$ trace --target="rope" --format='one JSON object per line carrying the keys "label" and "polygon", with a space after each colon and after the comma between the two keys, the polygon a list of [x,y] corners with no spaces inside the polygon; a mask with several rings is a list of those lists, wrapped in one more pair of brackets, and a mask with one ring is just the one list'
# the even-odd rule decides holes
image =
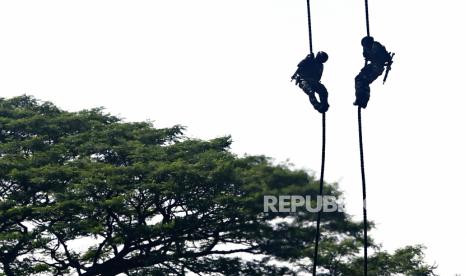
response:
{"label": "rope", "polygon": [[312,34],[311,17],[310,4],[310,0],[307,0],[307,10],[308,24],[309,36],[309,40],[310,54],[313,54],[313,49]]}
{"label": "rope", "polygon": [[359,141],[360,154],[361,170],[362,180],[363,202],[363,209],[364,231],[364,276],[367,276],[368,268],[368,253],[367,255],[368,247],[368,234],[367,236],[368,230],[367,214],[366,197],[366,182],[365,173],[364,156],[363,147],[362,124],[362,111],[361,107],[358,107],[358,119]]}
{"label": "rope", "polygon": [[[326,134],[326,114],[325,111],[322,115],[322,150],[321,167],[321,171],[319,185],[319,196],[321,197],[323,194],[324,177],[325,163]],[[317,216],[317,227],[316,232],[314,252],[313,259],[313,275],[316,276],[316,272],[318,261],[318,254],[320,235],[320,229],[322,209],[320,209]],[[312,28],[311,21],[311,15],[310,0],[307,0],[307,14],[308,22],[309,40],[309,44],[310,54],[313,54]]]}
{"label": "rope", "polygon": [[[325,167],[325,160],[326,138],[326,112],[322,113],[322,148],[321,167],[321,171],[319,185],[319,196],[321,197],[323,194],[324,175]],[[318,260],[318,251],[320,236],[320,228],[322,209],[320,205],[320,209],[318,213],[317,220],[317,225],[315,242],[314,255],[313,270],[313,275],[316,276],[316,271]]]}
{"label": "rope", "polygon": [[368,0],[365,0],[365,8],[366,24],[367,36],[370,36],[370,30],[369,17]]}
{"label": "rope", "polygon": [[[363,146],[362,123],[362,112],[361,107],[358,107],[359,142],[360,152],[361,171],[362,179],[363,206],[364,233],[364,276],[367,276],[368,270],[368,228],[367,216],[366,195],[366,185],[365,170],[364,159]],[[365,10],[366,26],[367,36],[370,37],[370,28],[369,13],[369,9],[368,0],[365,0]],[[367,63],[365,60],[365,67]]]}

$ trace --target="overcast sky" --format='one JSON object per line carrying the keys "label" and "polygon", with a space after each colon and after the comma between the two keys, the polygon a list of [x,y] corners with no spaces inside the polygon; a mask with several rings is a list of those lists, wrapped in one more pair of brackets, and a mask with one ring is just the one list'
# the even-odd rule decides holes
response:
{"label": "overcast sky", "polygon": [[[289,159],[296,167],[319,171],[321,117],[310,105],[306,96],[289,81],[297,64],[308,52],[305,0],[168,0],[134,1],[104,0],[8,1],[0,0],[0,97],[9,97],[25,94],[53,102],[62,108],[72,111],[99,106],[130,121],[152,119],[157,126],[186,125],[190,136],[207,139],[230,134],[234,140],[233,151],[239,154],[266,154],[280,162]],[[372,99],[363,114],[368,193],[368,215],[378,226],[371,234],[389,250],[410,244],[422,243],[427,246],[427,260],[438,263],[440,275],[465,274],[464,253],[465,244],[464,201],[464,100],[463,67],[465,63],[463,29],[465,25],[464,2],[455,0],[371,0],[370,5],[372,35],[396,54],[392,72],[384,87],[379,79],[372,87]],[[365,33],[363,0],[312,0],[314,48],[329,53],[322,81],[329,90],[330,109],[327,114],[327,180],[338,181],[346,195],[348,211],[357,218],[361,217],[361,185],[359,171],[356,109],[352,104],[354,98],[353,79],[363,65],[360,42]]]}

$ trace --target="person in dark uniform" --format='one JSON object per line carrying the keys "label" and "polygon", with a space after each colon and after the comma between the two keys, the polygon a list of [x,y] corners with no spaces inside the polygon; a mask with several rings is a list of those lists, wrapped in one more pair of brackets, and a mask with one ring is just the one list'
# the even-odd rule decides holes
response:
{"label": "person in dark uniform", "polygon": [[[298,68],[292,77],[292,80],[295,80],[296,84],[309,96],[309,99],[314,108],[321,113],[323,113],[327,111],[329,107],[328,100],[328,94],[327,90],[324,85],[320,81],[322,76],[323,70],[323,65],[328,59],[328,55],[324,52],[318,52],[316,56],[314,54],[310,54],[303,60],[298,64]],[[318,95],[318,98],[315,96]]]}
{"label": "person in dark uniform", "polygon": [[364,108],[367,106],[370,96],[370,84],[383,74],[385,67],[387,67],[386,76],[384,80],[385,81],[387,77],[387,73],[389,72],[392,61],[393,54],[389,53],[383,45],[376,41],[372,37],[368,36],[362,39],[361,43],[363,47],[363,55],[365,59],[365,65],[360,72],[355,78],[355,82],[356,100],[354,105]]}

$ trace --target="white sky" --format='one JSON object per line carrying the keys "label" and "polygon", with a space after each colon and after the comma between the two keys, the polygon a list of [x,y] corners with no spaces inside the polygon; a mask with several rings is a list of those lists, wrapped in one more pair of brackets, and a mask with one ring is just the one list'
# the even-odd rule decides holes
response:
{"label": "white sky", "polygon": [[[320,115],[312,109],[305,95],[289,81],[297,63],[307,54],[308,46],[305,0],[169,0],[135,1],[103,0],[9,1],[1,0],[0,8],[0,97],[10,97],[26,93],[55,103],[62,108],[72,110],[101,106],[131,121],[153,119],[158,126],[188,125],[188,135],[205,139],[231,134],[234,140],[233,150],[238,153],[265,154],[281,161],[288,159],[298,167],[318,170],[320,165]],[[369,218],[377,222],[377,229],[371,233],[389,250],[409,244],[421,243],[426,244],[428,260],[438,263],[441,276],[464,272],[465,225],[463,221],[464,147],[464,96],[463,71],[465,42],[460,33],[465,24],[463,1],[402,0],[370,0],[372,35],[396,53],[393,70],[385,87],[379,79],[372,87],[372,97],[364,116]],[[338,181],[345,192],[349,212],[359,218],[361,211],[361,192],[354,98],[353,79],[363,65],[360,42],[365,30],[363,0],[312,0],[315,51],[324,50],[330,55],[322,80],[329,90],[327,177],[328,181]]]}

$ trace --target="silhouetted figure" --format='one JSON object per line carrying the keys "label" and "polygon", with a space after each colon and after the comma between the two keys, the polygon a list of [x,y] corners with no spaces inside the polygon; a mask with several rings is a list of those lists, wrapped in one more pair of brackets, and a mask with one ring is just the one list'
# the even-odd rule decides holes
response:
{"label": "silhouetted figure", "polygon": [[[309,99],[314,108],[321,113],[323,113],[327,111],[329,107],[328,100],[328,94],[327,90],[324,85],[320,81],[322,76],[323,70],[323,65],[328,59],[328,55],[324,52],[318,52],[316,57],[312,54],[310,54],[303,60],[298,64],[298,68],[292,77],[292,80],[295,80],[297,85],[309,96]],[[317,99],[316,94],[317,94],[319,99]]]}
{"label": "silhouetted figure", "polygon": [[383,74],[385,65],[387,67],[386,74],[383,83],[385,82],[392,64],[392,58],[394,55],[387,51],[385,47],[371,37],[367,36],[362,39],[361,43],[363,47],[363,55],[365,59],[365,65],[355,79],[356,100],[353,104],[366,109],[370,96],[370,84]]}

